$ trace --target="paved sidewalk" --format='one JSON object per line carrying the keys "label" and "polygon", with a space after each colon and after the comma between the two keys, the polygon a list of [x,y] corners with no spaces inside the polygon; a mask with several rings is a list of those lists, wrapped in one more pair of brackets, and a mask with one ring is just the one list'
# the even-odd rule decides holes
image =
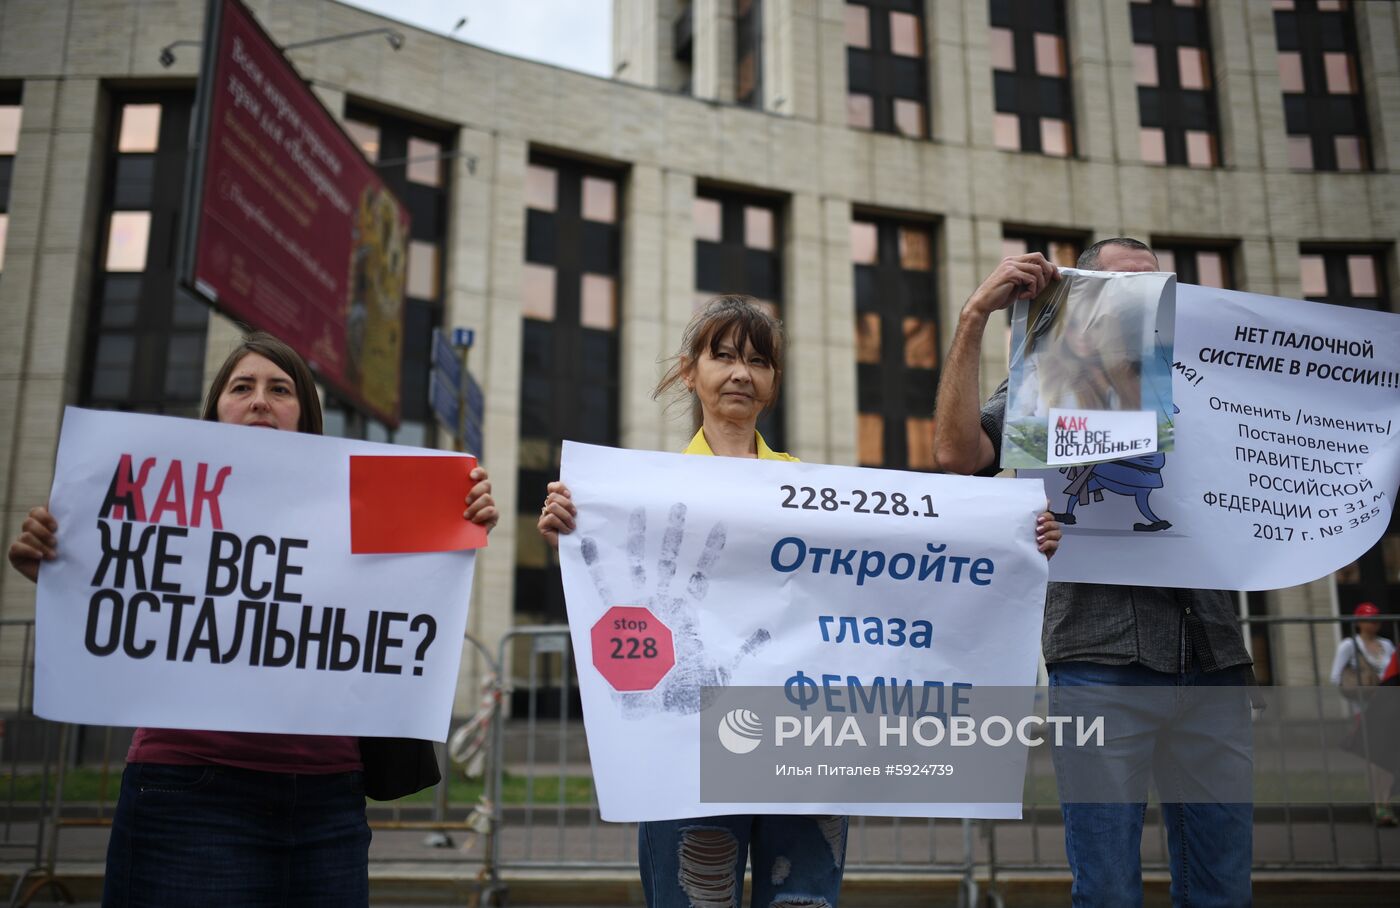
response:
{"label": "paved sidewalk", "polygon": [[[1260,809],[1255,827],[1256,898],[1258,906],[1400,904],[1400,830],[1374,828],[1364,808],[1334,808],[1330,825],[1325,808],[1294,809],[1291,820],[1278,809]],[[585,809],[537,809],[512,812],[500,846],[512,905],[639,905],[643,902],[635,868],[635,826],[589,822]],[[964,834],[961,821],[868,819],[853,821],[848,850],[848,879],[842,903],[847,908],[957,904],[963,880]],[[371,850],[371,879],[375,905],[469,904],[483,865],[481,838],[454,831],[452,847],[429,847],[426,830],[377,828]],[[1008,906],[1030,908],[1066,904],[1069,891],[1058,812],[1040,809],[1021,821],[974,825],[973,852],[980,894],[986,896],[994,834],[998,887]],[[99,895],[107,829],[83,826],[60,829],[58,874],[79,902],[95,903]],[[1160,823],[1150,816],[1143,844],[1144,864],[1159,871],[1166,856]],[[1148,905],[1167,904],[1165,873],[1148,870]],[[24,868],[23,855],[10,852],[0,870],[7,892]],[[1337,870],[1323,865],[1370,864],[1367,870]],[[10,834],[22,838],[30,831],[16,824]],[[34,904],[51,903],[48,893],[40,893]],[[377,823],[387,820],[382,810],[371,810]],[[425,820],[406,810],[399,819]]]}

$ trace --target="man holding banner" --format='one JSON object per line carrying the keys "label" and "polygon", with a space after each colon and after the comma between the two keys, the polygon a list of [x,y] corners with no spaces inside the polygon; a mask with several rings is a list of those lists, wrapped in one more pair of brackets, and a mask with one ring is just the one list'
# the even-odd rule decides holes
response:
{"label": "man holding banner", "polygon": [[[1233,595],[1225,591],[1052,582],[1048,587],[1042,643],[1049,674],[1053,712],[1073,711],[1065,701],[1075,697],[1081,706],[1099,688],[1100,702],[1114,707],[1131,698],[1139,706],[1129,715],[1115,714],[1128,725],[1109,726],[1110,746],[1101,750],[1054,748],[1075,906],[1141,904],[1140,843],[1145,811],[1145,779],[1152,770],[1162,797],[1172,861],[1172,902],[1180,904],[1189,890],[1191,904],[1240,905],[1249,904],[1253,806],[1244,799],[1173,798],[1162,768],[1164,757],[1193,784],[1203,768],[1247,781],[1251,767],[1246,698],[1226,696],[1216,708],[1198,707],[1195,718],[1169,715],[1171,697],[1151,698],[1147,689],[1224,688],[1248,683],[1250,659],[1238,632]],[[1005,258],[964,304],[941,378],[937,401],[936,456],[944,471],[990,476],[999,471],[1007,395],[1006,381],[978,408],[978,372],[982,339],[989,317],[1020,299],[1033,298],[1058,277],[1057,268],[1038,253]],[[1160,269],[1151,248],[1136,240],[1120,236],[1095,243],[1079,258],[1080,269],[1115,272],[1152,272]],[[1088,791],[1099,778],[1127,781],[1116,792]],[[1110,686],[1136,690],[1114,705]]]}

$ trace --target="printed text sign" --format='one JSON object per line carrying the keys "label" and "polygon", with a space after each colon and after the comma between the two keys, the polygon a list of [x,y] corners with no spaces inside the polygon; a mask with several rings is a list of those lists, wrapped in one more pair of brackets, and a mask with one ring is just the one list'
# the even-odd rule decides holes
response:
{"label": "printed text sign", "polygon": [[1019,474],[1042,478],[1051,510],[1066,524],[1064,541],[1051,566],[1052,579],[1060,581],[1240,590],[1281,588],[1315,580],[1356,560],[1376,542],[1391,518],[1400,466],[1400,315],[1182,284],[1177,289],[1176,360],[1173,369],[1176,449],[1081,466]]}
{"label": "printed text sign", "polygon": [[[471,551],[430,551],[412,554],[350,554],[350,462],[353,454],[409,456],[414,449],[175,418],[67,409],[49,506],[60,526],[59,558],[41,567],[38,596],[35,711],[46,718],[77,723],[237,731],[446,738],[475,563]],[[444,491],[459,518],[464,506],[459,488]]]}
{"label": "printed text sign", "polygon": [[561,472],[578,508],[577,530],[561,538],[560,557],[594,775],[603,818],[622,822],[733,813],[863,813],[922,816],[1019,817],[1025,750],[1005,750],[1014,771],[999,803],[833,804],[829,802],[721,803],[702,800],[700,750],[707,737],[721,734],[730,753],[741,752],[745,735],[772,728],[775,716],[750,717],[741,708],[723,726],[703,721],[716,689],[764,688],[793,694],[782,702],[811,704],[837,687],[875,691],[912,709],[946,710],[977,686],[1022,686],[1026,709],[1035,679],[1047,567],[1035,544],[1034,521],[1045,504],[1040,484],[843,467],[616,450],[565,442]]}

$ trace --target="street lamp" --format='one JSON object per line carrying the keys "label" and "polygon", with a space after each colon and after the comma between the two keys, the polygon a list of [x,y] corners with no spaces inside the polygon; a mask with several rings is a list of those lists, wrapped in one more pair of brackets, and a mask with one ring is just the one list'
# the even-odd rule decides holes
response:
{"label": "street lamp", "polygon": [[[397,52],[404,44],[406,39],[403,33],[386,26],[382,27],[329,36],[288,44],[281,48],[285,52],[312,46],[383,34],[392,49]],[[157,59],[163,67],[168,68],[176,62],[174,48],[182,46],[202,46],[202,41],[186,39],[176,41],[162,48]]]}

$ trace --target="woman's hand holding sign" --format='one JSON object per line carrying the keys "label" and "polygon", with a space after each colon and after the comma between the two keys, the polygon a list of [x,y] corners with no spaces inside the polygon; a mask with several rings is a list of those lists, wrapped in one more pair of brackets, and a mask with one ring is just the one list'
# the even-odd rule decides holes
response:
{"label": "woman's hand holding sign", "polygon": [[554,549],[558,547],[558,538],[561,533],[566,535],[574,530],[577,510],[572,501],[570,491],[562,481],[554,481],[547,484],[547,493],[537,525],[540,533]]}
{"label": "woman's hand holding sign", "polygon": [[463,515],[465,519],[484,527],[489,534],[499,520],[499,512],[491,495],[491,487],[487,472],[484,468],[478,466],[471,471],[470,478],[475,483],[466,498],[467,507]]}
{"label": "woman's hand holding sign", "polygon": [[9,547],[8,558],[13,567],[32,582],[37,582],[40,561],[53,560],[57,555],[57,522],[45,507],[39,506],[31,509],[24,522],[20,534]]}

